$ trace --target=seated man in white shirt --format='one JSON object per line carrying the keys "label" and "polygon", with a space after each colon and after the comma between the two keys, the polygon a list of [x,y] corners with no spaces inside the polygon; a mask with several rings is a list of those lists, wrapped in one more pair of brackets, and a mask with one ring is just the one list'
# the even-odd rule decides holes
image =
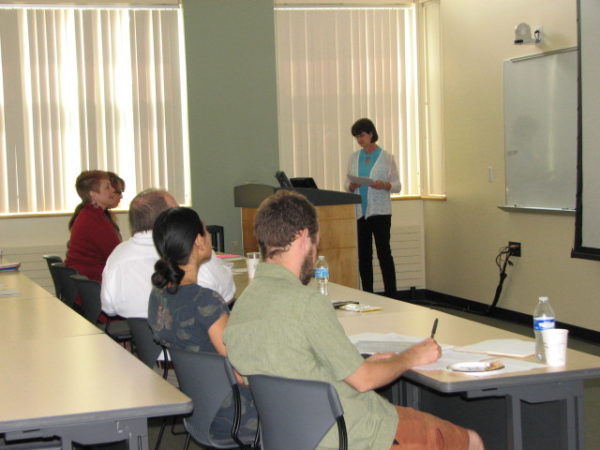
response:
{"label": "seated man in white shirt", "polygon": [[[158,255],[152,239],[152,229],[157,216],[164,210],[178,206],[177,201],[165,190],[149,189],[139,193],[131,202],[129,212],[129,220],[132,237],[117,246],[108,258],[103,273],[101,293],[102,309],[109,316],[118,315],[125,318],[147,318],[149,297],[151,290],[151,278]],[[201,265],[198,275],[198,284],[216,291],[228,304],[233,300],[235,289],[231,269],[222,263],[213,250],[211,259]]]}

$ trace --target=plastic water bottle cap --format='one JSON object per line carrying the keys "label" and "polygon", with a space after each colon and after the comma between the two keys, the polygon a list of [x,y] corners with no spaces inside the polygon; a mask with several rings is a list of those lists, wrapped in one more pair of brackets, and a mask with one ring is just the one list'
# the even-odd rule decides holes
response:
{"label": "plastic water bottle cap", "polygon": [[549,300],[549,298],[545,296],[541,297],[539,297],[539,301],[541,302],[545,302]]}
{"label": "plastic water bottle cap", "polygon": [[319,255],[318,258],[319,260],[323,260],[325,257],[323,255]]}

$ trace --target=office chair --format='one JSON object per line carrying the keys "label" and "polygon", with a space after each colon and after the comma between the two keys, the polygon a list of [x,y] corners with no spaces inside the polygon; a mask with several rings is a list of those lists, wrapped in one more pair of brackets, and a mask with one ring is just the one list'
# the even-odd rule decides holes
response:
{"label": "office chair", "polygon": [[[146,318],[127,318],[127,322],[131,333],[133,345],[138,358],[146,365],[150,368],[154,367],[161,352],[164,352],[165,358],[163,362],[163,378],[167,380],[169,367],[169,358],[165,347],[155,341],[152,331]],[[164,417],[158,434],[155,446],[155,450],[159,449],[169,417]],[[173,419],[172,434],[182,434],[182,432],[176,432],[174,429],[175,421]]]}
{"label": "office chair", "polygon": [[219,225],[209,225],[205,227],[210,234],[211,234],[212,246],[215,251],[220,252],[225,252],[224,241],[224,227]]}
{"label": "office chair", "polygon": [[55,262],[50,264],[50,269],[53,279],[58,284],[57,291],[57,297],[70,308],[75,309],[75,300],[77,296],[77,288],[74,282],[70,277],[78,273],[76,270],[66,266],[65,262]]}
{"label": "office chair", "polygon": [[[146,318],[127,318],[127,322],[131,331],[132,339],[134,346],[135,352],[141,361],[150,368],[153,368],[156,364],[161,351],[165,348],[154,340],[154,336]],[[167,370],[163,370],[163,378],[166,378]]]}
{"label": "office chair", "polygon": [[347,450],[347,434],[342,407],[335,389],[331,384],[322,381],[292,379],[265,375],[249,375],[248,379],[259,416],[260,441],[262,450],[276,450],[284,448],[292,448],[296,450],[313,450],[336,422],[338,426],[339,450]]}
{"label": "office chair", "polygon": [[61,257],[56,255],[43,255],[43,258],[47,261],[48,268],[52,278],[55,290],[55,294],[57,298],[60,298],[60,292],[59,288],[60,286],[60,282],[57,278],[57,274],[53,271],[51,265],[54,263],[62,263],[63,261]]}
{"label": "office chair", "polygon": [[[184,449],[188,448],[191,437],[201,445],[219,449],[244,447],[251,447],[256,445],[257,433],[245,434],[240,432],[240,394],[233,370],[227,358],[217,354],[202,352],[192,352],[184,350],[170,348],[169,350],[174,366],[180,389],[193,400],[194,409],[191,415],[184,418],[184,425],[189,434]],[[231,438],[215,440],[210,435],[211,424],[226,398],[233,394],[235,413],[231,433]]]}
{"label": "office chair", "polygon": [[81,301],[81,312],[84,317],[107,333],[111,338],[120,343],[124,343],[132,340],[131,332],[128,325],[127,321],[123,320],[111,320],[106,323],[100,323],[99,319],[102,311],[101,306],[101,298],[100,296],[101,286],[99,282],[91,280],[84,276],[79,274],[69,276],[75,285]]}

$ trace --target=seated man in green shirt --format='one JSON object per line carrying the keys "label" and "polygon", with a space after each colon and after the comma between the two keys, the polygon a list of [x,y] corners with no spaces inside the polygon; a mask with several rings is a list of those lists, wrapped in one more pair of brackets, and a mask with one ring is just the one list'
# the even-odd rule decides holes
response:
{"label": "seated man in green shirt", "polygon": [[[253,280],[237,301],[224,333],[224,339],[231,362],[242,375],[265,374],[293,378],[321,380],[330,383],[336,388],[342,404],[348,432],[348,440],[350,449],[483,449],[483,444],[478,434],[423,412],[393,405],[376,393],[374,389],[387,385],[412,367],[433,362],[440,357],[441,349],[433,339],[427,339],[400,354],[380,354],[364,359],[346,336],[328,299],[315,289],[306,286],[312,276],[319,236],[316,209],[306,198],[292,191],[281,190],[263,201],[258,210],[255,220],[255,234],[265,263],[259,264]],[[319,448],[338,448],[337,430],[333,429],[321,440]]]}

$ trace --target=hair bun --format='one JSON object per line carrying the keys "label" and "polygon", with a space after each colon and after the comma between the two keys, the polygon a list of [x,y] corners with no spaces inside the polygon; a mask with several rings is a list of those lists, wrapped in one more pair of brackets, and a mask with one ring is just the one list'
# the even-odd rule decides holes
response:
{"label": "hair bun", "polygon": [[170,261],[169,261],[164,258],[161,258],[156,262],[154,267],[155,271],[152,277],[152,284],[157,287],[162,289],[163,288],[170,284],[175,285],[179,285],[184,275],[184,271]]}

